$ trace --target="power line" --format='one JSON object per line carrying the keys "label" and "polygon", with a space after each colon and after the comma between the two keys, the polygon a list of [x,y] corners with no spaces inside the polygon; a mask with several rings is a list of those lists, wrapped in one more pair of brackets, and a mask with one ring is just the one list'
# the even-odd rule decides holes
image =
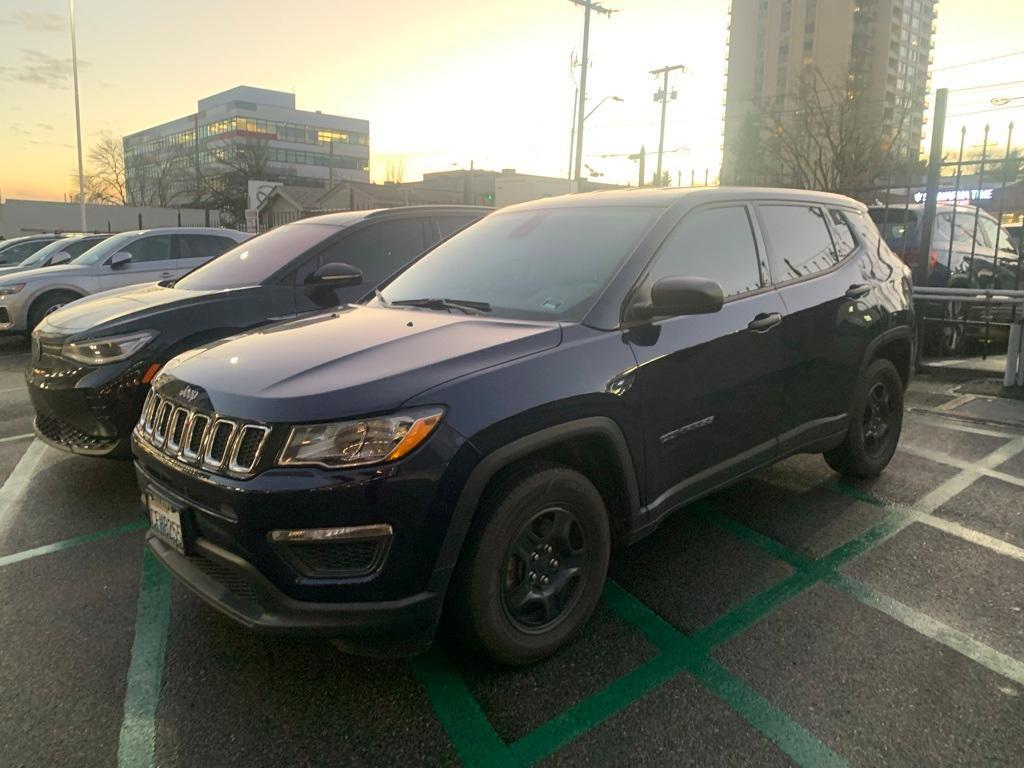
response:
{"label": "power line", "polygon": [[933,68],[933,72],[943,71],[965,67],[973,65],[1017,56],[1024,55],[1024,50],[1008,53],[986,58],[938,68]]}
{"label": "power line", "polygon": [[951,89],[948,90],[951,92],[961,92],[977,90],[983,90],[993,88],[1007,87],[1020,85],[1024,85],[1024,80],[1018,80],[1016,81],[1009,81],[1000,83],[996,83]]}

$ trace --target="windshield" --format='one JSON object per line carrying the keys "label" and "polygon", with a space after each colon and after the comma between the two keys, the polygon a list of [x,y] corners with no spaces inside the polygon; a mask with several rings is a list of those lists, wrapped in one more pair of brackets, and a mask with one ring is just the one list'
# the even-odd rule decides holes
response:
{"label": "windshield", "polygon": [[28,258],[21,262],[21,267],[31,267],[43,265],[47,262],[52,255],[63,250],[67,250],[69,246],[77,242],[79,238],[66,238],[53,242],[37,251]]}
{"label": "windshield", "polygon": [[381,292],[386,303],[428,298],[439,298],[488,303],[493,314],[522,319],[581,320],[599,293],[664,210],[651,207],[569,207],[557,209],[500,212],[487,217],[441,244],[398,276]]}
{"label": "windshield", "polygon": [[69,263],[81,265],[93,265],[99,263],[136,239],[142,233],[134,231],[115,235],[92,247]]}
{"label": "windshield", "polygon": [[341,227],[321,224],[294,223],[275,228],[228,251],[187,275],[175,284],[175,288],[187,290],[219,290],[259,285],[298,256],[317,244],[341,231]]}

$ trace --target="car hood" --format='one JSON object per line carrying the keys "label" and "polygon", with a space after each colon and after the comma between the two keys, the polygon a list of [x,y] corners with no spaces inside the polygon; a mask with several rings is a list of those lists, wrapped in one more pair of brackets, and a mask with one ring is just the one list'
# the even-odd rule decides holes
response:
{"label": "car hood", "polygon": [[19,272],[6,279],[4,275],[0,275],[0,283],[15,282],[30,282],[37,279],[51,279],[58,283],[62,278],[78,276],[84,274],[92,274],[93,265],[75,264],[64,264],[35,268]]}
{"label": "car hood", "polygon": [[27,271],[28,268],[24,267],[19,264],[14,264],[0,267],[0,278],[14,273]]}
{"label": "car hood", "polygon": [[143,320],[186,307],[192,308],[224,295],[225,291],[193,291],[161,286],[157,283],[147,283],[106,291],[77,301],[53,313],[46,318],[40,332],[46,334],[57,334],[68,336],[95,330],[101,332],[123,323]]}
{"label": "car hood", "polygon": [[554,347],[561,341],[561,327],[556,323],[526,322],[435,311],[359,306],[349,306],[334,312],[270,327],[186,352],[167,363],[157,383],[159,388],[172,378],[196,386],[206,393],[200,401],[217,412],[239,418],[268,422],[306,422],[332,420],[393,410],[413,396],[452,379]]}

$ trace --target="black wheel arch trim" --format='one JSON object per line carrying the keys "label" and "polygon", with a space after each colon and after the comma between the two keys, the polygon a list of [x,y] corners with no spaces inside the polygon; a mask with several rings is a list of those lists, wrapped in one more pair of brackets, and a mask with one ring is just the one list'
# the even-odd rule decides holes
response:
{"label": "black wheel arch trim", "polygon": [[465,538],[485,489],[498,472],[520,459],[547,447],[556,445],[572,438],[595,435],[606,439],[611,446],[626,484],[625,493],[628,504],[628,527],[630,533],[641,526],[640,487],[633,458],[622,430],[612,418],[601,416],[592,416],[551,426],[518,438],[485,455],[471,472],[458,497],[449,527],[438,556],[436,571],[452,571],[459,557]]}
{"label": "black wheel arch trim", "polygon": [[907,325],[900,325],[885,330],[869,342],[858,371],[858,379],[862,376],[872,361],[877,358],[879,349],[894,341],[904,341],[909,345],[910,351],[908,374],[908,379],[904,384],[904,390],[909,382],[909,377],[915,369],[917,352],[916,337],[913,328]]}

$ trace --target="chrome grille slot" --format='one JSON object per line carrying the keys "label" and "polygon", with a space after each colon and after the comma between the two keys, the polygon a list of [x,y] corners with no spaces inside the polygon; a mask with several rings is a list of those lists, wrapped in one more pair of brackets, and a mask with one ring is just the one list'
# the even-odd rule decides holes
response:
{"label": "chrome grille slot", "polygon": [[204,438],[210,419],[205,415],[198,413],[194,413],[189,423],[181,452],[182,457],[189,461],[195,461],[199,459],[203,445]]}
{"label": "chrome grille slot", "polygon": [[167,400],[162,400],[159,406],[157,413],[153,439],[156,446],[162,446],[166,438],[171,414],[174,408],[174,404]]}
{"label": "chrome grille slot", "polygon": [[148,405],[144,413],[144,430],[147,435],[152,435],[155,427],[155,417],[161,398],[150,391]]}
{"label": "chrome grille slot", "polygon": [[269,432],[269,428],[257,425],[244,425],[239,430],[228,466],[229,471],[242,474],[251,472],[259,457],[264,440]]}
{"label": "chrome grille slot", "polygon": [[171,417],[167,435],[166,446],[166,450],[170,453],[177,453],[180,448],[181,442],[186,424],[189,416],[189,411],[183,407],[177,407],[174,411]]}
{"label": "chrome grille slot", "polygon": [[268,425],[240,422],[206,411],[195,409],[151,390],[144,401],[142,413],[134,432],[136,440],[157,457],[165,456],[183,464],[200,465],[209,470],[236,477],[248,477],[256,472],[272,427]]}
{"label": "chrome grille slot", "polygon": [[236,429],[235,423],[226,419],[218,419],[213,425],[206,450],[203,459],[205,465],[213,467],[219,467],[223,465],[228,455],[230,445]]}

